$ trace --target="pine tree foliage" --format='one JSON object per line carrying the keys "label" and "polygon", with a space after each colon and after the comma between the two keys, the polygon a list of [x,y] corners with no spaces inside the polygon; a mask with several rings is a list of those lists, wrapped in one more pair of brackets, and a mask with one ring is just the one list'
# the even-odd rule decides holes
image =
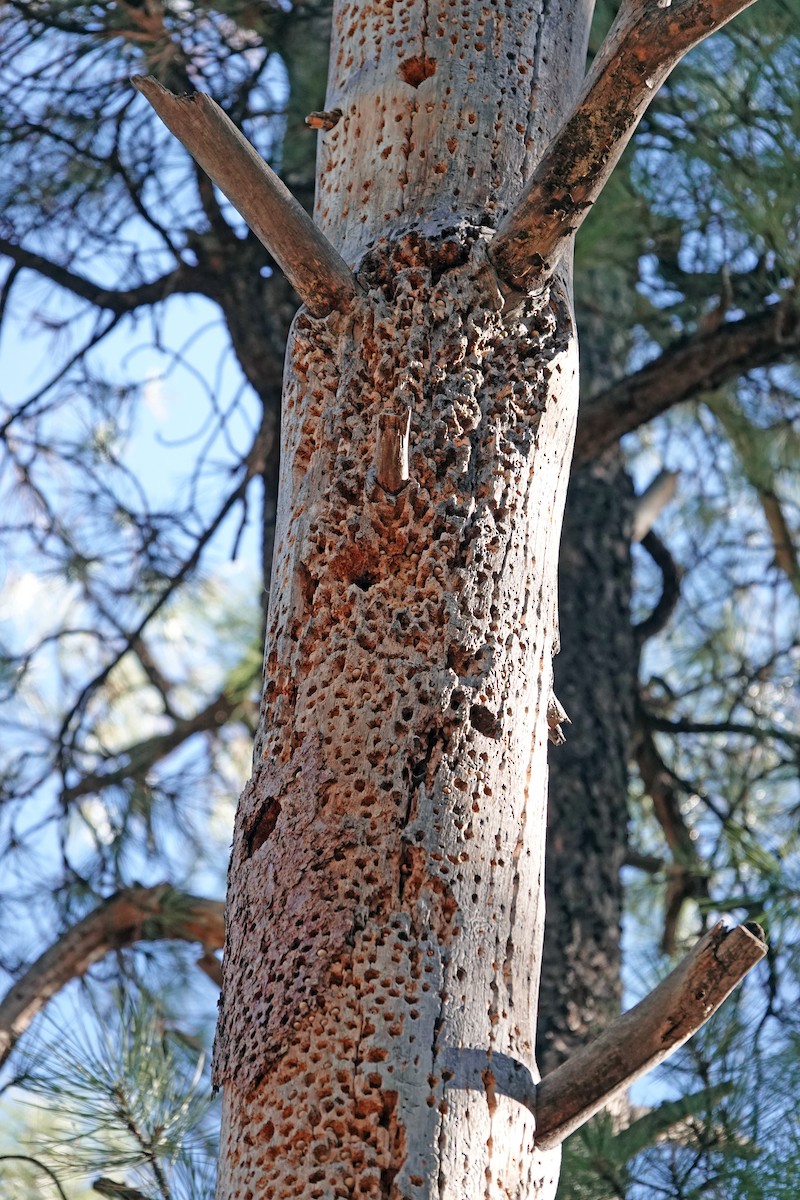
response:
{"label": "pine tree foliage", "polygon": [[151,1200],[197,1200],[212,1193],[216,1134],[205,1053],[193,1038],[173,1027],[156,997],[139,994],[133,989],[115,1003],[94,1007],[91,995],[82,997],[91,1019],[84,1018],[67,1037],[50,1025],[23,1067],[26,1094],[33,1105],[47,1108],[50,1129],[38,1137],[37,1157],[66,1187],[76,1179],[125,1178]]}
{"label": "pine tree foliage", "polygon": [[[10,0],[1,19],[0,140],[5,168],[0,184],[0,351],[23,342],[38,369],[23,389],[15,378],[0,386],[0,532],[8,561],[0,654],[0,862],[3,874],[0,964],[9,983],[63,930],[117,888],[166,878],[220,895],[233,802],[247,770],[259,682],[263,593],[268,589],[277,476],[277,419],[284,340],[295,302],[271,258],[129,87],[129,75],[149,72],[174,91],[208,90],[309,204],[315,142],[302,117],[323,104],[328,16],[326,5]],[[671,409],[626,438],[629,467],[640,489],[664,465],[680,473],[677,498],[658,518],[658,535],[680,581],[665,627],[643,643],[631,804],[630,911],[645,944],[675,949],[720,911],[765,921],[772,947],[765,985],[706,1059],[683,1055],[681,1117],[698,1121],[694,1142],[635,1146],[635,1125],[617,1137],[604,1118],[578,1136],[564,1178],[570,1196],[783,1196],[800,1173],[800,1150],[784,1117],[799,1060],[794,1016],[800,740],[798,377],[790,357],[776,355]],[[796,323],[800,215],[794,182],[800,129],[798,7],[793,0],[753,9],[689,56],[656,99],[579,241],[578,282],[587,412],[626,377],[725,326],[785,307]],[[92,1176],[119,1175],[149,1198],[203,1196],[206,1176],[190,1162],[193,1138],[204,1145],[207,1120],[191,1055],[139,987],[146,976],[160,993],[199,977],[186,954],[163,947],[121,952],[93,971],[98,985],[127,992],[102,1051],[97,1028],[71,1050],[49,1045],[35,1070],[14,1066],[18,1085],[59,1108],[72,1132],[30,1148],[75,1196]],[[645,544],[635,549],[637,622],[650,615],[666,588],[666,575]],[[703,1120],[702,1098],[746,1077],[746,1100],[726,1099],[727,1127]],[[166,404],[180,409],[182,434],[161,445],[151,413]],[[760,1020],[750,1075],[736,1053]],[[229,566],[243,555],[259,559],[256,571]],[[598,35],[614,13],[603,3],[597,17]],[[678,1113],[655,1106],[651,1126]],[[778,1102],[763,1084],[781,1078]]]}

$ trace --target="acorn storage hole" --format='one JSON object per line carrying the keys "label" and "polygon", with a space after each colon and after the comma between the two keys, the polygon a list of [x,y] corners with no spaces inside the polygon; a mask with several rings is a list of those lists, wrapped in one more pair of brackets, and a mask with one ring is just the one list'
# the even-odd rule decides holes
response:
{"label": "acorn storage hole", "polygon": [[436,70],[436,61],[424,54],[404,60],[398,67],[398,73],[405,82],[416,88],[426,79],[432,76]]}

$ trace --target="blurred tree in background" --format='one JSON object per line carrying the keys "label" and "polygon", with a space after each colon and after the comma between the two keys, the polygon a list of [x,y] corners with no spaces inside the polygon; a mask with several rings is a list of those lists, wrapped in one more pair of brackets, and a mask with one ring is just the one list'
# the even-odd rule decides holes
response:
{"label": "blurred tree in background", "polygon": [[[1,16],[0,132],[5,168],[0,185],[0,427],[4,593],[0,639],[0,966],[7,997],[0,1007],[9,1133],[0,1149],[0,1181],[15,1196],[115,1194],[107,1180],[164,1200],[210,1195],[214,1113],[204,1105],[230,826],[257,718],[264,602],[269,585],[277,480],[279,402],[285,337],[297,301],[269,255],[130,87],[129,75],[150,72],[173,91],[209,91],[305,203],[312,204],[316,136],[303,117],[324,105],[329,19],[326,4],[12,2]],[[577,276],[584,399],[562,552],[561,647],[556,688],[573,722],[566,746],[553,749],[548,913],[540,1055],[546,1071],[594,1033],[664,965],[719,913],[763,921],[771,946],[767,967],[665,1075],[662,1106],[597,1120],[571,1140],[562,1194],[576,1197],[788,1196],[800,1174],[800,1138],[794,1113],[799,1057],[797,952],[800,581],[798,206],[800,11],[795,0],[765,0],[689,56],[659,93],[580,238]],[[598,39],[613,13],[605,2],[597,14]]]}

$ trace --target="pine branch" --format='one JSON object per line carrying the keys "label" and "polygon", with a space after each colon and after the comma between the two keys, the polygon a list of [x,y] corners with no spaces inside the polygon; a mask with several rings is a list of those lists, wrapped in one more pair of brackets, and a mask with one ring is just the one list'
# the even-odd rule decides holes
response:
{"label": "pine branch", "polygon": [[747,480],[755,490],[772,540],[776,565],[785,575],[796,594],[800,597],[800,558],[778,494],[776,474],[771,461],[770,448],[771,432],[754,424],[748,417],[738,400],[732,394],[717,394],[706,398],[706,403],[716,417],[737,453]]}
{"label": "pine branch", "polygon": [[774,739],[782,742],[796,750],[800,749],[800,735],[773,725],[761,724],[757,725],[744,722],[725,720],[714,722],[705,722],[686,719],[669,720],[647,711],[645,715],[646,722],[650,729],[660,732],[675,734],[707,734],[712,735],[724,733],[749,737],[759,741]]}
{"label": "pine branch", "polygon": [[800,308],[793,291],[783,302],[771,305],[759,313],[723,324],[717,330],[692,338],[664,351],[655,361],[600,393],[583,407],[578,421],[574,465],[581,466],[595,459],[621,438],[675,405],[715,388],[756,368],[772,365],[800,349]]}
{"label": "pine branch", "polygon": [[154,736],[133,744],[117,752],[113,757],[122,761],[121,765],[105,771],[101,770],[84,775],[75,785],[63,789],[60,798],[63,805],[68,805],[80,797],[120,783],[134,776],[144,776],[155,765],[196,734],[221,728],[242,704],[244,696],[231,690],[221,692],[192,718],[176,718],[172,729],[167,733]]}
{"label": "pine branch", "polygon": [[82,975],[96,962],[112,950],[142,941],[173,939],[201,943],[207,953],[224,945],[224,906],[222,902],[202,898],[178,891],[166,883],[153,887],[133,887],[119,891],[76,924],[42,954],[21,979],[12,986],[0,1004],[0,1065],[5,1062],[17,1041],[44,1006],[69,981]]}
{"label": "pine branch", "polygon": [[758,925],[741,925],[728,930],[721,922],[701,939],[686,958],[644,1000],[614,1021],[599,1037],[542,1080],[536,1096],[536,1145],[541,1150],[553,1148],[638,1078],[664,1060],[700,1028],[748,972],[766,953],[767,948]]}
{"label": "pine branch", "polygon": [[607,181],[640,120],[664,80],[686,52],[750,4],[751,0],[634,0],[623,0],[616,18],[593,63],[575,107],[545,153],[521,198],[500,224],[489,253],[500,278],[517,293],[540,287],[547,281]]}
{"label": "pine branch", "polygon": [[58,1193],[60,1200],[68,1200],[58,1177],[49,1166],[32,1156],[20,1154],[0,1154],[0,1163],[8,1161],[18,1161],[27,1163],[33,1165],[40,1171],[48,1177]]}
{"label": "pine branch", "polygon": [[672,615],[680,598],[681,578],[681,570],[675,562],[668,548],[654,530],[650,529],[641,539],[641,545],[648,553],[662,574],[662,592],[654,608],[646,618],[634,625],[634,633],[639,646],[659,632],[666,626]]}
{"label": "pine branch", "polygon": [[29,269],[98,308],[109,310],[118,315],[127,314],[142,306],[150,306],[173,294],[183,294],[198,291],[197,280],[192,278],[197,270],[184,264],[153,281],[125,290],[108,289],[77,273],[37,253],[25,249],[6,238],[0,237],[0,255],[6,256],[20,269]]}
{"label": "pine branch", "polygon": [[661,941],[662,952],[669,955],[674,954],[679,920],[685,904],[690,899],[708,899],[708,872],[701,859],[682,810],[679,793],[680,785],[661,757],[641,706],[637,703],[638,727],[635,749],[635,759],[645,788],[652,801],[655,814],[671,853],[673,861],[666,871],[666,887],[664,899],[664,923]]}
{"label": "pine branch", "polygon": [[175,96],[150,77],[135,76],[133,86],[144,95],[162,120],[231,202],[272,255],[312,314],[320,317],[347,307],[357,292],[356,280],[346,263],[281,181],[227,116],[208,95],[199,92],[189,96]]}

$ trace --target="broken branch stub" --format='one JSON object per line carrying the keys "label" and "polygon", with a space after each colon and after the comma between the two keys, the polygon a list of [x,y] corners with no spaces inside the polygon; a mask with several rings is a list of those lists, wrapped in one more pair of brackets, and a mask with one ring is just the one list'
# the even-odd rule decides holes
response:
{"label": "broken branch stub", "polygon": [[335,310],[346,310],[355,295],[358,286],[352,272],[333,246],[283,183],[219,106],[205,93],[177,97],[151,77],[135,76],[130,82],[149,102],[159,117],[231,202],[279,265],[313,316],[323,317]]}
{"label": "broken branch stub", "polygon": [[536,1093],[536,1145],[540,1150],[552,1149],[631,1084],[678,1049],[706,1022],[753,966],[766,954],[767,946],[758,925],[741,925],[729,930],[720,922],[697,943],[685,959],[642,1001],[617,1019],[596,1039],[543,1079]]}
{"label": "broken branch stub", "polygon": [[500,224],[489,251],[496,271],[507,287],[521,293],[544,286],[607,181],[639,121],[665,79],[685,53],[755,0],[644,0],[623,0],[616,18],[593,63],[574,107],[545,153],[522,195]]}

